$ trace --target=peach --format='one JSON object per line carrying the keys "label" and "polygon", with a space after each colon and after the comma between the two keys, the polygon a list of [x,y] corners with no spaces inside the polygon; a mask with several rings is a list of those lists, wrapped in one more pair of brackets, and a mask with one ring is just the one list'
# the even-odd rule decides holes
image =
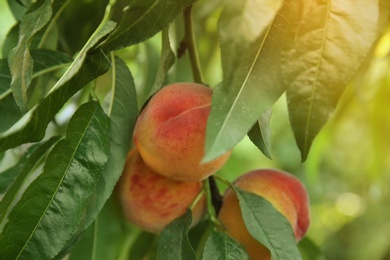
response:
{"label": "peach", "polygon": [[224,154],[212,161],[207,163],[201,163],[204,155],[205,136],[207,119],[209,115],[212,96],[212,90],[205,86],[194,83],[174,83],[164,87],[152,97],[139,116],[136,123],[133,140],[146,164],[157,172],[171,179],[179,181],[187,181],[191,182],[203,180],[221,168],[229,158],[230,152]]}
{"label": "peach", "polygon": [[[175,219],[184,214],[202,189],[202,182],[177,182],[160,175],[145,165],[137,149],[133,148],[129,153],[127,157],[123,173],[119,182],[119,198],[125,215],[129,221],[149,232],[158,233],[166,226]],[[193,225],[200,221],[204,214],[206,206],[206,201],[204,195],[193,208]]]}
{"label": "peach", "polygon": [[[249,172],[239,177],[234,183],[235,186],[244,190],[261,196],[268,200],[279,212],[285,216],[291,225],[294,231],[296,240],[299,241],[305,234],[310,224],[309,209],[309,201],[306,189],[300,181],[294,176],[288,173],[277,170],[269,169],[261,169]],[[251,259],[270,259],[270,253],[268,249],[252,237],[246,228],[242,217],[238,199],[233,190],[228,189],[224,195],[222,207],[219,213],[218,217],[225,227],[227,232],[244,246],[247,250]]]}

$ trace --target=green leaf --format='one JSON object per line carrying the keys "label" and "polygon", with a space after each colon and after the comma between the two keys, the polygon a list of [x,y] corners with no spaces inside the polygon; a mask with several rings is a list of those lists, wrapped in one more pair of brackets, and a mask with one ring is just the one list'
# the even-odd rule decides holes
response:
{"label": "green leaf", "polygon": [[33,36],[49,22],[52,14],[51,0],[38,1],[32,6],[32,10],[28,12],[22,17],[19,33],[19,41],[17,45],[10,53],[8,59],[9,66],[12,77],[11,87],[15,100],[17,104],[23,112],[27,112],[27,88],[31,82],[33,70],[33,62],[29,51],[29,47]]}
{"label": "green leaf", "polygon": [[15,203],[19,198],[20,193],[23,192],[23,188],[26,184],[26,180],[30,173],[39,165],[49,149],[59,140],[59,136],[55,136],[41,144],[36,144],[31,147],[26,154],[22,157],[18,163],[12,170],[15,175],[16,179],[8,189],[6,193],[0,203],[0,234],[6,222],[6,218]]}
{"label": "green leaf", "polygon": [[101,47],[107,50],[114,50],[119,49],[139,43],[148,39],[170,24],[178,14],[187,6],[195,2],[195,0],[147,0],[149,1],[141,0],[133,0],[130,5],[123,9],[123,16],[117,28],[103,43]]}
{"label": "green leaf", "polygon": [[273,20],[277,12],[280,8],[282,4],[283,0],[243,0],[241,1],[226,1],[220,17],[218,29],[221,49],[221,54],[223,70],[223,81],[226,86],[230,86],[231,77],[233,76],[237,69],[237,64],[246,48],[258,38]]}
{"label": "green leaf", "polygon": [[9,69],[7,60],[5,59],[0,59],[0,95],[1,95],[8,90],[12,79]]}
{"label": "green leaf", "polygon": [[[34,62],[34,66],[33,70],[32,79],[42,74],[52,71],[56,69],[61,68],[68,64],[72,63],[72,59],[66,54],[59,51],[50,50],[44,49],[35,49],[30,51],[31,56]],[[11,94],[10,91],[10,86],[12,78],[11,73],[9,69],[7,59],[0,59],[0,97]]]}
{"label": "green leaf", "polygon": [[99,27],[89,39],[72,63],[70,67],[68,69],[56,84],[53,88],[53,90],[54,90],[68,81],[77,73],[78,73],[84,62],[87,56],[88,51],[92,49],[100,40],[106,36],[112,31],[113,31],[116,25],[116,23],[111,21],[108,21],[99,26]]}
{"label": "green leaf", "polygon": [[157,244],[158,240],[158,235],[144,231],[141,230],[139,234],[138,233],[137,238],[131,246],[131,248],[127,259],[156,259]]}
{"label": "green leaf", "polygon": [[[52,17],[49,23],[48,23],[40,30],[31,37],[29,44],[30,49],[45,48],[51,49],[45,43],[50,33],[56,29],[55,24],[63,10],[70,1],[71,0],[52,0]],[[17,22],[8,32],[4,41],[2,51],[3,57],[8,57],[12,49],[17,46],[19,38],[20,22]],[[56,48],[56,42],[52,47],[53,49]],[[27,9],[23,7],[24,11]],[[15,0],[10,0],[13,2]],[[29,6],[30,4],[26,5]]]}
{"label": "green leaf", "polygon": [[288,220],[279,212],[273,207],[271,203],[266,200],[262,197],[242,190],[238,188],[234,187],[236,193],[238,198],[244,222],[250,234],[258,241],[269,249],[273,260],[281,259],[285,260],[289,259],[293,260],[302,259],[296,244],[294,233]]}
{"label": "green leaf", "polygon": [[113,76],[112,96],[107,114],[109,115],[111,121],[110,134],[110,155],[97,186],[95,197],[90,200],[89,206],[85,218],[80,226],[82,231],[91,224],[104,205],[107,200],[111,195],[115,185],[122,173],[127,154],[130,148],[132,134],[138,114],[136,94],[132,76],[126,65],[123,61],[116,57],[112,62],[113,66],[112,70]]}
{"label": "green leaf", "polygon": [[109,133],[110,121],[97,102],[92,101],[81,106],[76,112],[69,123],[65,139],[57,143],[48,156],[43,173],[36,178],[26,190],[18,202],[9,214],[7,222],[0,237],[0,254],[7,259],[23,258],[28,259],[51,259],[58,253],[69,239],[76,226],[75,225],[83,216],[84,210],[95,189],[109,156]]}
{"label": "green leaf", "polygon": [[117,181],[122,173],[127,154],[130,148],[132,133],[138,113],[135,88],[132,76],[129,70],[124,62],[117,57],[112,60],[112,69],[113,81],[111,98],[107,113],[111,119],[110,134],[110,156],[97,185],[95,193],[91,197],[88,206],[85,210],[84,217],[77,223],[78,227],[73,234],[72,240],[68,243],[67,247],[71,248],[73,243],[86,228],[91,225],[111,194]]}
{"label": "green leaf", "polygon": [[241,55],[240,62],[235,64],[235,70],[229,81],[225,82],[215,89],[212,102],[211,110],[206,129],[206,150],[203,162],[210,161],[233,148],[248,132],[260,116],[272,106],[285,90],[281,68],[283,50],[289,45],[288,39],[289,33],[298,24],[292,23],[290,3],[285,3],[276,15],[269,26],[265,30],[262,35],[255,40]]}
{"label": "green leaf", "polygon": [[64,66],[69,65],[72,61],[71,57],[64,53],[63,52],[45,49],[34,49],[30,51],[32,59],[33,59],[34,63],[33,73],[32,78],[34,78],[42,74],[55,70],[59,68],[63,68]]}
{"label": "green leaf", "polygon": [[9,92],[2,95],[0,95],[0,122],[1,120],[0,129],[0,134],[8,129],[23,116],[23,114],[20,110],[16,104],[11,92]]}
{"label": "green leaf", "polygon": [[157,259],[162,259],[164,260],[169,259],[173,259],[182,260],[186,259],[190,260],[197,259],[197,257],[189,241],[188,230],[191,225],[192,221],[192,212],[188,209],[184,215],[178,218],[171,223],[162,231],[158,245],[157,252]]}
{"label": "green leaf", "polygon": [[272,114],[272,110],[270,109],[263,113],[248,133],[248,135],[250,139],[262,152],[262,153],[270,159],[272,159],[271,152],[271,135],[270,122]]}
{"label": "green leaf", "polygon": [[[0,93],[2,93],[0,96],[0,120],[2,123],[0,126],[0,132],[4,131],[10,127],[19,119],[24,115],[17,106],[10,90],[9,87],[11,81],[11,77],[6,59],[0,59]],[[34,61],[34,66],[33,73],[32,77],[33,79],[43,74],[56,70],[65,66],[71,62],[71,58],[67,55],[61,52],[57,51],[41,49],[31,50],[31,55]]]}
{"label": "green leaf", "polygon": [[351,0],[341,1],[343,2],[319,0],[315,1],[307,1],[299,21],[300,26],[293,37],[294,41],[291,50],[286,55],[283,71],[288,86],[287,95],[290,119],[297,143],[301,152],[302,162],[306,159],[311,145],[315,137],[327,121],[333,112],[346,85],[362,63],[377,36],[379,13],[378,1],[367,0],[358,2]]}
{"label": "green leaf", "polygon": [[66,102],[70,98],[87,83],[107,71],[110,65],[105,55],[101,53],[93,55],[88,55],[83,65],[76,75],[70,80],[60,87],[59,86],[38,105],[32,109],[19,120],[15,125],[5,132],[0,135],[0,151],[4,151],[24,143],[31,142],[35,142],[41,140],[44,136],[47,125]]}
{"label": "green leaf", "polygon": [[121,209],[117,202],[115,197],[111,197],[107,202],[95,220],[93,224],[88,227],[82,235],[81,239],[72,250],[69,256],[69,260],[84,260],[93,259],[95,260],[120,259],[119,256],[122,250],[126,245],[128,237],[132,237],[131,231],[123,221]]}
{"label": "green leaf", "polygon": [[171,68],[175,61],[175,56],[170,44],[169,35],[169,29],[167,28],[162,31],[162,46],[160,60],[156,77],[153,85],[146,99],[143,103],[147,100],[154,94],[163,86],[164,82],[165,79],[170,68]]}
{"label": "green leaf", "polygon": [[13,182],[16,178],[22,169],[23,163],[26,159],[27,158],[22,158],[19,160],[19,164],[15,165],[16,166],[11,167],[4,171],[0,173],[0,198],[2,197],[1,195],[5,193],[5,192],[8,188]]}
{"label": "green leaf", "polygon": [[302,255],[304,260],[320,259],[324,258],[324,256],[320,247],[307,237],[305,237],[299,242],[298,246]]}
{"label": "green leaf", "polygon": [[18,43],[19,33],[19,29],[20,23],[16,23],[7,33],[3,43],[2,50],[2,57],[8,57],[10,52]]}
{"label": "green leaf", "polygon": [[223,232],[216,231],[214,230],[209,236],[206,242],[202,258],[206,260],[211,259],[232,259],[230,260],[238,259],[242,260],[249,259],[249,257],[246,250],[240,243],[236,241],[227,234]]}
{"label": "green leaf", "polygon": [[9,7],[16,20],[20,20],[27,10],[27,8],[31,5],[32,1],[33,0],[26,0],[22,2],[23,1],[13,0],[7,0],[8,4]]}

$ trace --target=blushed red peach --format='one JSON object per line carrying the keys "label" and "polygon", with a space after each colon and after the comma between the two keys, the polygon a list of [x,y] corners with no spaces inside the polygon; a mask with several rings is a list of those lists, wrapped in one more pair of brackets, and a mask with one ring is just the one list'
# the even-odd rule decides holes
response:
{"label": "blushed red peach", "polygon": [[[297,242],[304,236],[310,224],[309,207],[309,201],[306,189],[300,181],[294,176],[288,173],[282,171],[270,169],[262,169],[249,172],[239,177],[234,183],[234,185],[244,190],[261,196],[268,200],[279,212],[285,216],[290,223],[294,231]],[[242,217],[237,196],[231,189],[228,189],[223,198],[223,204],[218,216],[229,234],[243,245],[247,250],[251,259],[270,259],[270,253],[268,249],[253,238],[246,228]]]}
{"label": "blushed red peach", "polygon": [[175,83],[164,87],[153,96],[143,110],[137,120],[134,132],[134,142],[146,164],[157,172],[171,179],[179,181],[190,181],[190,182],[203,180],[221,168],[229,158],[230,152],[227,153],[208,163],[201,163],[204,153],[206,126],[210,110],[212,95],[212,90],[205,86],[194,83]]}
{"label": "blushed red peach", "polygon": [[[202,189],[202,182],[177,182],[160,175],[145,165],[140,155],[134,147],[128,154],[123,173],[119,182],[119,197],[124,213],[128,220],[149,232],[158,233],[166,226],[175,219],[184,214],[186,210],[192,203]],[[196,224],[203,217],[205,210],[206,202],[203,196],[193,209],[193,224]]]}

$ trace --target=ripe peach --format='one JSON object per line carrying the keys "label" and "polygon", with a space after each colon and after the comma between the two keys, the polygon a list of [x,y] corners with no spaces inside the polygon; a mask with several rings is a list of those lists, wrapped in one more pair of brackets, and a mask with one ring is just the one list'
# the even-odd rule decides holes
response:
{"label": "ripe peach", "polygon": [[[293,175],[278,170],[268,169],[262,169],[249,172],[239,177],[234,183],[239,188],[246,191],[254,193],[263,197],[269,201],[274,207],[288,219],[294,231],[297,242],[304,236],[310,224],[309,209],[309,202],[306,190],[302,183]],[[245,246],[251,259],[270,259],[270,253],[268,249],[253,238],[246,228],[242,217],[238,199],[234,191],[228,189],[225,194],[223,200],[223,204],[218,216],[221,221],[230,235]]]}
{"label": "ripe peach", "polygon": [[[138,151],[134,147],[128,154],[123,173],[119,182],[119,197],[124,213],[128,220],[132,222],[148,232],[158,233],[173,220],[184,214],[186,210],[191,204],[202,189],[202,182],[177,182],[160,175],[145,165]],[[193,224],[196,224],[204,215],[206,205],[206,201],[203,196],[193,209]]]}
{"label": "ripe peach", "polygon": [[171,179],[179,181],[190,181],[190,182],[203,180],[221,168],[229,158],[230,152],[227,153],[208,163],[201,163],[204,153],[206,124],[209,115],[212,95],[212,90],[205,86],[194,83],[175,83],[164,87],[152,97],[141,113],[137,120],[134,132],[134,142],[146,164],[157,172]]}

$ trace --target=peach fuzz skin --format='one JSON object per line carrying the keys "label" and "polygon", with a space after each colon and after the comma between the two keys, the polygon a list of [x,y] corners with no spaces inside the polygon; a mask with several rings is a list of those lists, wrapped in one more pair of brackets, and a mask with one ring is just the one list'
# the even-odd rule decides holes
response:
{"label": "peach fuzz skin", "polygon": [[[244,190],[261,196],[268,200],[272,205],[288,219],[294,231],[297,242],[304,236],[310,224],[309,207],[309,199],[305,188],[301,182],[293,175],[278,170],[268,169],[262,169],[249,172],[239,177],[234,183],[238,187]],[[223,198],[223,204],[218,216],[229,234],[243,245],[247,250],[251,259],[271,259],[269,250],[264,246],[255,240],[250,234],[246,228],[242,217],[237,196],[231,189],[228,189]]]}
{"label": "peach fuzz skin", "polygon": [[153,96],[143,110],[137,120],[134,132],[134,136],[133,140],[146,164],[160,174],[177,181],[191,182],[203,180],[218,170],[225,164],[229,157],[231,152],[225,154],[208,163],[200,163],[204,155],[204,149],[206,128],[207,120],[209,115],[212,96],[212,90],[205,86],[194,83],[175,83],[164,87]]}
{"label": "peach fuzz skin", "polygon": [[[128,154],[123,173],[119,182],[119,197],[124,213],[128,220],[146,231],[153,233],[159,233],[166,226],[175,219],[184,214],[186,210],[192,203],[202,188],[202,182],[177,182],[160,175],[146,166],[137,150],[134,147]],[[206,206],[206,201],[204,195],[193,208],[193,225],[200,221],[204,214]]]}

